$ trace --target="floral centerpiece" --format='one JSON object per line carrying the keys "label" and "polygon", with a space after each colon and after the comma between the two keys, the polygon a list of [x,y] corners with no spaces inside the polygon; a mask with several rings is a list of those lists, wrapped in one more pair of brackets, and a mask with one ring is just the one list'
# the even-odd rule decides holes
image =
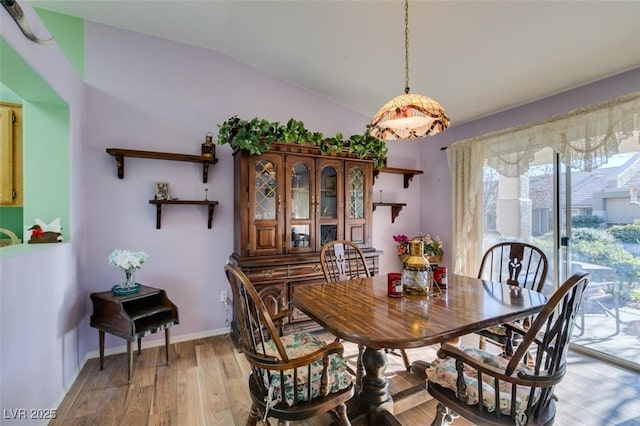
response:
{"label": "floral centerpiece", "polygon": [[122,271],[123,279],[123,283],[112,287],[112,291],[116,294],[120,295],[125,294],[132,294],[137,292],[140,288],[140,284],[135,282],[135,270],[139,269],[149,256],[144,252],[137,252],[119,249],[116,249],[109,254],[109,264],[118,267]]}
{"label": "floral centerpiece", "polygon": [[[443,243],[439,236],[432,237],[430,234],[425,234],[422,233],[413,239],[420,239],[423,243],[423,255],[428,258],[430,263],[441,263],[444,252],[443,247]],[[392,236],[397,245],[397,254],[402,262],[409,255],[409,243],[410,239],[404,234]]]}

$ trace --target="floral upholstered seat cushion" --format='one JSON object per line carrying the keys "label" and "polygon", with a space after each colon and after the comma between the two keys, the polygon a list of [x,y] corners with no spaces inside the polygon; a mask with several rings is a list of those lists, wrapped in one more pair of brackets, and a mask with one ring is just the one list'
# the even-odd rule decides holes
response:
{"label": "floral upholstered seat cushion", "polygon": [[[290,359],[297,358],[313,352],[325,346],[325,342],[308,333],[284,335],[281,340]],[[327,369],[330,394],[346,388],[353,382],[353,377],[348,371],[348,365],[345,359],[337,354],[331,354],[329,358],[329,365]],[[274,400],[285,401],[290,405],[294,404],[293,379],[293,370],[284,370],[284,397],[282,399],[280,371],[271,371],[270,374],[265,370],[263,378],[266,387],[272,386],[274,390]],[[312,399],[320,395],[320,391],[323,368],[322,359],[312,363],[311,371],[312,381]],[[307,400],[307,388],[308,366],[297,368],[298,386],[298,402]],[[266,355],[278,356],[277,350],[272,341],[267,341]]]}
{"label": "floral upholstered seat cushion", "polygon": [[[506,336],[506,334],[507,330],[505,326],[501,324],[496,325],[492,326],[486,328],[485,330],[490,332],[494,334],[495,335]],[[523,327],[529,322],[527,322],[522,319],[518,319],[512,322],[514,324],[519,327]]]}
{"label": "floral upholstered seat cushion", "polygon": [[[431,363],[430,367],[426,369],[428,380],[441,386],[456,391],[457,372],[454,358],[437,359]],[[475,348],[466,348],[462,350],[472,358],[484,364],[505,370],[509,360],[494,354]],[[479,398],[477,374],[477,370],[465,366],[464,376],[467,389],[467,405],[474,405],[478,403]],[[494,379],[486,374],[482,374],[482,383],[483,404],[490,413],[496,409],[496,400]],[[501,412],[508,415],[510,413],[512,388],[510,383],[499,381],[499,395]],[[522,418],[526,409],[530,392],[530,387],[517,385],[516,390],[516,413]],[[516,372],[522,371],[533,375],[531,370],[521,365]],[[534,396],[534,404],[538,399],[540,390],[536,389]]]}

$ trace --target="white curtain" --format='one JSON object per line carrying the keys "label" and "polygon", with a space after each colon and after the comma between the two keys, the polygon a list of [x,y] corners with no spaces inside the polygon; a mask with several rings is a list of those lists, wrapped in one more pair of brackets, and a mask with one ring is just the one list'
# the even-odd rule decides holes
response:
{"label": "white curtain", "polygon": [[452,248],[454,273],[475,276],[477,272],[482,252],[482,209],[483,168],[485,163],[507,177],[517,177],[528,171],[537,152],[548,147],[559,153],[562,162],[582,171],[590,171],[606,163],[609,157],[617,153],[620,142],[630,136],[634,130],[640,129],[640,91],[588,107],[577,109],[549,119],[456,142],[448,148],[448,158],[452,181],[453,203],[453,239]]}

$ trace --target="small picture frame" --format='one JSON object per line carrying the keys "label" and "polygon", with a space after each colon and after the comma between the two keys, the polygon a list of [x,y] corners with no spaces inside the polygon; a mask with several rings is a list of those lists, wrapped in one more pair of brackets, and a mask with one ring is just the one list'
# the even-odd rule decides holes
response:
{"label": "small picture frame", "polygon": [[165,182],[156,182],[155,185],[155,199],[158,200],[170,200],[171,198],[169,183]]}

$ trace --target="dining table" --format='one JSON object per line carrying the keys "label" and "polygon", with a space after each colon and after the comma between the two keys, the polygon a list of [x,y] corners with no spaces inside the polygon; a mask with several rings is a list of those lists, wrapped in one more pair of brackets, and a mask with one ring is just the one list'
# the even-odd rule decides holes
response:
{"label": "dining table", "polygon": [[[532,315],[543,309],[547,299],[542,293],[510,285],[450,273],[446,287],[437,296],[420,293],[405,294],[401,297],[388,297],[387,276],[361,277],[339,282],[296,287],[291,300],[292,305],[314,320],[327,331],[339,338],[365,347],[362,357],[364,372],[361,381],[357,405],[366,417],[367,424],[378,424],[378,416],[393,414],[393,401],[385,374],[387,363],[386,351],[390,349],[407,349],[423,347],[446,342],[454,342],[462,336],[496,325]],[[416,364],[423,373],[427,364],[423,360],[413,363],[412,370]]]}

